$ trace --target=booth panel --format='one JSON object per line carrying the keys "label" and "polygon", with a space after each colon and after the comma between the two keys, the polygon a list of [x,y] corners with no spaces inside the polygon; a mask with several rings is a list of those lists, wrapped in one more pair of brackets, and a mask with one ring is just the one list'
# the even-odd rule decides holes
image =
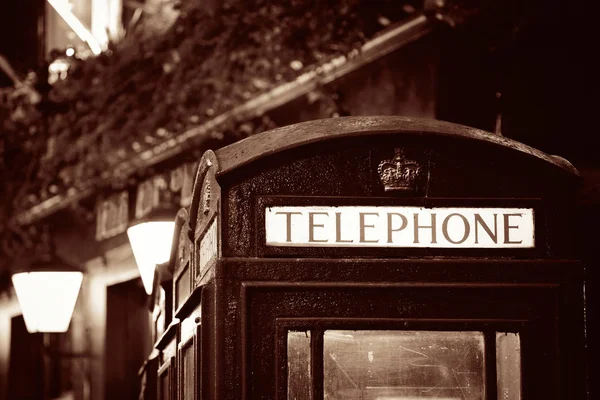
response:
{"label": "booth panel", "polygon": [[162,400],[173,400],[177,399],[178,361],[178,344],[180,337],[180,327],[178,322],[171,323],[155,345],[155,349],[159,350],[157,381],[158,386],[157,388],[158,398]]}
{"label": "booth panel", "polygon": [[189,237],[189,214],[186,209],[181,209],[176,215],[174,233],[171,249],[170,261],[172,270],[172,286],[174,313],[176,313],[185,302],[191,292],[192,286],[192,276],[191,276],[193,247],[192,242]]}
{"label": "booth panel", "polygon": [[[249,313],[244,324],[246,330],[242,336],[247,340],[244,369],[247,385],[246,398],[371,399],[497,399],[501,390],[514,398],[521,389],[509,374],[518,372],[522,379],[522,398],[559,399],[561,389],[557,371],[559,366],[557,313],[556,306],[558,289],[551,285],[475,285],[468,287],[415,285],[358,285],[352,288],[298,287],[265,288],[258,285],[246,288],[244,307]],[[517,350],[522,358],[514,359]]]}
{"label": "booth panel", "polygon": [[495,347],[496,351],[497,389],[498,398],[509,400],[521,400],[521,383],[522,379],[521,364],[521,341],[519,333],[507,332],[496,332],[496,343]]}
{"label": "booth panel", "polygon": [[221,364],[223,356],[218,353],[219,341],[223,339],[223,333],[216,321],[217,312],[216,308],[215,283],[213,282],[202,287],[200,308],[201,316],[201,322],[197,327],[196,335],[197,337],[197,367],[198,399],[211,399],[218,398]]}
{"label": "booth panel", "polygon": [[174,281],[175,289],[175,310],[179,309],[191,293],[191,283],[190,268],[188,263],[182,270],[180,274],[176,278]]}
{"label": "booth panel", "polygon": [[196,362],[195,357],[195,340],[193,335],[184,342],[180,344],[179,348],[180,370],[180,375],[178,387],[180,393],[179,400],[195,400],[195,366]]}
{"label": "booth panel", "polygon": [[[181,340],[178,344],[179,375],[178,388],[178,400],[194,400],[201,399],[199,393],[201,393],[201,381],[200,377],[202,368],[201,332],[202,310],[202,304],[200,303],[185,317],[181,316],[180,331]],[[187,311],[186,306],[191,308],[193,304],[185,304],[182,310]],[[191,300],[198,300],[196,296],[192,296]]]}
{"label": "booth panel", "polygon": [[158,374],[158,391],[159,400],[173,400],[176,398],[174,393],[175,389],[174,385],[175,365],[175,356],[160,367]]}
{"label": "booth panel", "polygon": [[[489,286],[517,284],[532,285],[538,284],[559,285],[563,286],[570,283],[574,287],[569,293],[569,304],[581,300],[581,291],[583,279],[583,267],[581,262],[564,260],[479,259],[441,258],[389,259],[367,258],[337,259],[307,258],[300,260],[292,258],[225,259],[218,269],[217,278],[227,280],[230,287],[237,286],[242,282],[244,286],[259,284],[266,286],[269,280],[273,286],[283,285],[285,282],[321,284],[325,287],[335,285],[360,287],[361,283],[420,285],[435,283],[449,287],[453,285],[462,286],[486,282]],[[237,299],[237,291],[232,294]]]}
{"label": "booth panel", "polygon": [[312,371],[311,348],[312,332],[309,330],[293,331],[291,330],[287,332],[287,347],[286,351],[287,369],[287,397],[293,399],[306,399],[313,400],[312,381]]}
{"label": "booth panel", "polygon": [[[569,213],[568,208],[559,213],[550,211],[551,204],[558,205],[573,184],[566,173],[535,158],[495,145],[462,139],[431,137],[415,134],[394,138],[374,135],[368,138],[348,138],[334,142],[325,142],[279,153],[254,162],[251,168],[241,168],[218,178],[223,192],[223,256],[258,256],[265,239],[260,230],[264,228],[263,221],[267,199],[278,198],[280,206],[286,206],[285,200],[308,199],[306,206],[315,206],[327,202],[331,205],[346,205],[355,201],[367,201],[383,205],[411,205],[420,200],[423,207],[430,207],[422,202],[439,200],[438,205],[446,201],[448,207],[457,198],[463,206],[476,206],[477,202],[487,201],[487,207],[510,207],[510,200],[535,200],[539,209],[535,217],[545,227],[560,229]],[[550,243],[546,241],[545,232],[535,232],[543,235],[534,247],[545,256],[552,255],[555,247],[567,246],[569,239],[562,236]],[[388,170],[403,165],[402,175]],[[409,173],[408,164],[413,165],[415,173]]]}
{"label": "booth panel", "polygon": [[[520,332],[497,332],[495,336],[476,331],[345,330],[325,330],[320,338],[321,332],[303,331],[288,330],[287,335],[287,399],[313,399],[313,381],[311,373],[315,366],[311,362],[311,338],[323,341],[323,357],[317,356],[316,362],[322,364],[323,376],[323,397],[337,399],[417,399],[421,398],[448,399],[483,399],[491,397],[506,400],[520,400],[522,396],[521,380],[522,382],[520,339]],[[494,361],[488,354],[495,349],[495,365],[485,365]],[[497,387],[493,388],[493,376],[495,367]]]}
{"label": "booth panel", "polygon": [[202,373],[201,373],[203,365],[202,362],[202,332],[201,325],[197,325],[195,335],[195,348],[194,373],[194,380],[196,385],[195,392],[195,399],[199,400],[203,399],[203,386]]}

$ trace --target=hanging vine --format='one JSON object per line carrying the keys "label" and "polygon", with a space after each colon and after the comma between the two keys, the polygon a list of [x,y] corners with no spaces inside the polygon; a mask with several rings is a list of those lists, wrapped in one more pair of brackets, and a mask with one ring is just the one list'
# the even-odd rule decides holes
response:
{"label": "hanging vine", "polygon": [[[47,88],[45,73],[29,75],[19,87],[0,90],[0,128],[3,134],[0,152],[4,169],[4,194],[0,212],[0,237],[14,237],[18,227],[7,225],[10,217],[49,198],[79,188],[120,162],[152,146],[209,120],[276,86],[291,80],[333,57],[348,54],[389,24],[403,19],[416,10],[421,2],[384,0],[376,3],[366,0],[278,1],[258,0],[253,2],[225,1],[214,11],[195,1],[177,2],[174,22],[162,25],[159,34],[154,28],[159,14],[143,16],[120,43],[111,43],[108,50],[94,58],[67,57],[69,66],[66,76]],[[234,121],[230,129],[212,134],[216,137],[224,134],[241,135],[252,134],[272,126],[268,120]]]}

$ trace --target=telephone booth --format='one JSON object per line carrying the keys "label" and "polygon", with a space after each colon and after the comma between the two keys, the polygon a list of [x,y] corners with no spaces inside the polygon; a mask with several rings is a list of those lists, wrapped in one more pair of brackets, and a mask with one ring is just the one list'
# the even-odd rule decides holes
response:
{"label": "telephone booth", "polygon": [[265,132],[203,156],[198,167],[188,226],[179,223],[179,242],[189,249],[189,262],[180,250],[173,282],[188,282],[184,289],[174,286],[175,317],[180,321],[167,337],[180,341],[175,347],[162,340],[168,359],[162,357],[159,381],[169,362],[179,366],[175,386],[177,399],[284,399],[295,400],[346,399],[382,400],[451,399],[580,399],[585,398],[583,268],[574,255],[574,233],[571,219],[578,173],[566,160],[551,156],[501,136],[446,122],[395,117],[351,117],[308,122]]}

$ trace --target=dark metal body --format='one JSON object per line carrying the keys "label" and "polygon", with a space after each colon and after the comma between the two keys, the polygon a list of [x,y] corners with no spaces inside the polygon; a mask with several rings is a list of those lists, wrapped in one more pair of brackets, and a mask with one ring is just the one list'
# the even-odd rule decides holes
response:
{"label": "dark metal body", "polygon": [[[175,298],[175,316],[181,322],[170,327],[156,346],[167,355],[160,357],[159,380],[171,369],[171,399],[287,399],[286,332],[292,328],[312,331],[312,398],[323,399],[323,331],[327,329],[475,330],[484,332],[487,347],[496,331],[519,332],[522,343],[523,399],[580,399],[585,398],[583,268],[574,253],[572,217],[577,171],[566,161],[546,155],[514,141],[473,129],[448,123],[392,117],[368,117],[314,121],[264,133],[203,156],[197,174],[189,226],[176,236],[177,249],[189,246],[189,291],[174,288],[174,293],[187,294],[187,299]],[[294,247],[270,247],[265,244],[265,207],[275,205],[416,205],[430,207],[532,207],[535,211],[535,247],[530,249],[478,249]],[[394,148],[401,148],[424,168],[411,191],[386,192],[377,173],[378,162],[394,155]],[[494,351],[486,351],[486,399],[497,399]],[[183,366],[184,350],[193,346],[194,368]],[[185,267],[176,266],[173,280],[178,282]],[[212,232],[216,232],[217,243],[202,242]],[[170,345],[178,348],[176,356],[166,350]],[[159,398],[168,398],[159,384]]]}

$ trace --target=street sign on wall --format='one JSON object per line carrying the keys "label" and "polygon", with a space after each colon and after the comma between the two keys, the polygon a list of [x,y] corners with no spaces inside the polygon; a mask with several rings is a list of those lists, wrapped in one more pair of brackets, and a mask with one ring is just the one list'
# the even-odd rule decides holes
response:
{"label": "street sign on wall", "polygon": [[[179,199],[176,203],[171,205],[175,208],[187,207],[191,204],[193,184],[197,166],[197,162],[192,162],[180,166],[166,173],[158,174],[138,184],[134,191],[130,194],[128,189],[99,199],[96,208],[96,240],[108,239],[126,231],[132,219],[141,219],[156,209],[164,206],[166,202],[173,202],[174,194],[178,195]],[[131,197],[134,201],[130,202]]]}

